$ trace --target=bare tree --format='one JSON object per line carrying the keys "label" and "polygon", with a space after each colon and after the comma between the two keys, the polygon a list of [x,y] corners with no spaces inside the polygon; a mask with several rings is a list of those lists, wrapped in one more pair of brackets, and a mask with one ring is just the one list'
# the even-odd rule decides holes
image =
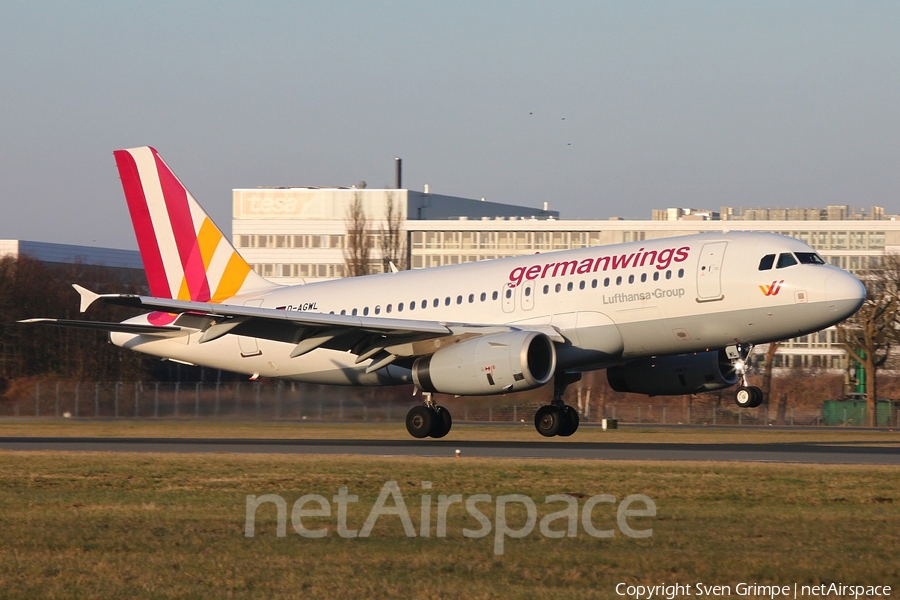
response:
{"label": "bare tree", "polygon": [[765,363],[764,367],[762,389],[764,397],[764,402],[767,406],[770,401],[770,394],[775,354],[780,345],[780,342],[770,342],[765,355]]}
{"label": "bare tree", "polygon": [[370,273],[369,259],[370,255],[370,245],[369,224],[364,210],[361,193],[355,192],[353,201],[348,210],[347,217],[347,226],[346,243],[344,254],[347,276],[352,277],[366,275]]}
{"label": "bare tree", "polygon": [[395,203],[393,192],[388,191],[387,196],[387,202],[385,210],[385,221],[381,228],[381,233],[380,237],[383,271],[390,272],[390,264],[392,263],[400,270],[405,270],[405,245],[401,229],[402,217],[399,203]]}
{"label": "bare tree", "polygon": [[838,325],[839,341],[846,349],[851,360],[861,365],[865,373],[867,413],[869,426],[874,426],[877,407],[877,371],[888,359],[893,346],[900,340],[900,270],[900,255],[886,255],[878,266],[869,269],[860,275],[867,287],[867,297],[861,308],[853,317]]}

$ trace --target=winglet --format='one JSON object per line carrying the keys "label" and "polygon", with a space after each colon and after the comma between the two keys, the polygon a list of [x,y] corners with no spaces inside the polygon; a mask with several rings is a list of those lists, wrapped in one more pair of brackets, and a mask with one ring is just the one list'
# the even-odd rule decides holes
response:
{"label": "winglet", "polygon": [[101,296],[77,284],[73,284],[73,288],[78,292],[81,298],[80,308],[80,312],[84,313],[85,311]]}

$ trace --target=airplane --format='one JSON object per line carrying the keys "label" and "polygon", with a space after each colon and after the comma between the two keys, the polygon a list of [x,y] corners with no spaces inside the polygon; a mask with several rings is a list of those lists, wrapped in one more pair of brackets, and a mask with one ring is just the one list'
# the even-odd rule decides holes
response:
{"label": "airplane", "polygon": [[531,390],[553,381],[552,401],[538,409],[533,422],[538,433],[546,437],[572,435],[580,425],[577,410],[563,402],[564,389],[588,371],[605,369],[613,390],[651,395],[684,395],[724,389],[739,384],[734,398],[739,407],[760,406],[762,391],[747,384],[747,359],[753,346],[808,334],[838,323],[857,312],[867,293],[857,277],[828,263],[804,242],[777,234],[731,231],[682,236],[295,285],[279,285],[256,274],[154,149],[146,146],[114,152],[149,285],[150,295],[97,294],[77,285],[83,313],[96,301],[148,311],[121,323],[29,318],[26,322],[105,330],[117,346],[171,360],[246,374],[320,384],[367,386],[412,384],[424,401],[407,412],[406,428],[414,438],[444,438],[453,426],[450,411],[434,402],[433,393],[483,396]]}

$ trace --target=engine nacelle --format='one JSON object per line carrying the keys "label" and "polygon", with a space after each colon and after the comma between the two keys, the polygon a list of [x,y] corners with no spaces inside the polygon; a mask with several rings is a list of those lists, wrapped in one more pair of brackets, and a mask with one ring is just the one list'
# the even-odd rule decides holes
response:
{"label": "engine nacelle", "polygon": [[610,386],[616,391],[646,394],[650,396],[661,395],[679,395],[713,391],[726,388],[738,383],[739,377],[724,350],[691,354],[663,356],[637,360],[626,364],[607,369],[607,375]]}
{"label": "engine nacelle", "polygon": [[431,355],[418,358],[413,364],[412,375],[416,386],[424,391],[463,395],[487,395],[534,389],[550,381],[556,369],[556,353],[554,343],[544,334],[532,331],[515,331],[470,339],[439,350]]}

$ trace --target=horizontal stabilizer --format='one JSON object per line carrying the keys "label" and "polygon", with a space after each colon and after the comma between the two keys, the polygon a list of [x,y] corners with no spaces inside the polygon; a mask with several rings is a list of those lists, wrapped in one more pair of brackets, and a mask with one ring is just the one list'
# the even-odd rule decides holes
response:
{"label": "horizontal stabilizer", "polygon": [[192,331],[172,326],[158,326],[139,324],[87,321],[44,318],[37,318],[18,321],[24,324],[43,324],[62,327],[96,330],[155,336],[169,338],[189,335]]}

